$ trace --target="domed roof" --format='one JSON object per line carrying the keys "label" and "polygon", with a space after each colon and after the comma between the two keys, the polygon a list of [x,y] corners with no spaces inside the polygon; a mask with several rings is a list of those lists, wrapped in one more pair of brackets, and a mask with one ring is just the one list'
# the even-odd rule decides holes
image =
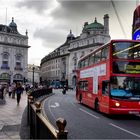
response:
{"label": "domed roof", "polygon": [[17,27],[16,23],[14,22],[14,18],[12,16],[12,22],[8,25],[11,27]]}
{"label": "domed roof", "polygon": [[18,31],[17,29],[17,25],[14,21],[14,18],[12,16],[12,21],[9,25],[9,26],[12,30],[12,33],[16,33],[17,35]]}
{"label": "domed roof", "polygon": [[67,39],[71,39],[69,40],[74,39],[75,39],[74,34],[73,36],[71,29],[70,32],[67,36]]}
{"label": "domed roof", "polygon": [[71,29],[70,32],[67,36],[67,38],[75,38],[74,35],[73,36]]}
{"label": "domed roof", "polygon": [[95,21],[92,23],[85,26],[84,29],[103,29],[105,27],[100,23],[98,23],[96,18],[95,17]]}

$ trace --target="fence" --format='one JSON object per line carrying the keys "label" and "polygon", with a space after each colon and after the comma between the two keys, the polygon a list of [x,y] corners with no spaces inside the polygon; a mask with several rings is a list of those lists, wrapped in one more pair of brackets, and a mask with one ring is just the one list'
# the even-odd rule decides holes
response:
{"label": "fence", "polygon": [[30,139],[67,139],[67,134],[69,133],[65,130],[66,124],[67,123],[65,119],[61,118],[58,118],[57,122],[56,120],[56,124],[58,128],[58,129],[53,126],[46,117],[45,118],[42,112],[42,104],[43,100],[52,95],[52,89],[48,89],[44,88],[45,89],[33,90],[28,93],[28,113],[27,118],[28,116],[28,122],[30,129]]}

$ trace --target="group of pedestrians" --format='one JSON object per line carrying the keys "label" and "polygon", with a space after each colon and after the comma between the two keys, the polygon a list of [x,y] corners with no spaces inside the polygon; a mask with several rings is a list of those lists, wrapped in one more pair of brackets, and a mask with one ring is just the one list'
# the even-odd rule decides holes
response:
{"label": "group of pedestrians", "polygon": [[10,85],[1,85],[0,88],[0,99],[5,100],[5,96],[8,94],[10,98],[11,96],[14,100],[16,96],[17,101],[17,105],[19,105],[21,97],[22,92],[23,94],[24,88],[21,83],[17,82],[19,83],[14,83]]}

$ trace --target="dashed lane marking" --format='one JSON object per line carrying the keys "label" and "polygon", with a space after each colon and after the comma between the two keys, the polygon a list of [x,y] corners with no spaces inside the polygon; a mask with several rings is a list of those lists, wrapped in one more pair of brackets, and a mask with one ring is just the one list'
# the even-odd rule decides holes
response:
{"label": "dashed lane marking", "polygon": [[112,123],[110,123],[108,124],[123,131],[135,136],[139,138],[140,138],[140,135],[138,135],[130,131],[116,125]]}
{"label": "dashed lane marking", "polygon": [[97,116],[92,114],[85,110],[81,108],[78,109],[89,115],[97,119],[101,118]]}

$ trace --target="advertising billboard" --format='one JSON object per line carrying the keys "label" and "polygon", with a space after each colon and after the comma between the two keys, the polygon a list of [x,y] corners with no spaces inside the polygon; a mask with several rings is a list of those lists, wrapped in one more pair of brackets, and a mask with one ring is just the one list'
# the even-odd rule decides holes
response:
{"label": "advertising billboard", "polygon": [[134,12],[133,16],[133,20],[132,31],[132,39],[135,40],[140,40],[140,5],[138,6],[137,7]]}

